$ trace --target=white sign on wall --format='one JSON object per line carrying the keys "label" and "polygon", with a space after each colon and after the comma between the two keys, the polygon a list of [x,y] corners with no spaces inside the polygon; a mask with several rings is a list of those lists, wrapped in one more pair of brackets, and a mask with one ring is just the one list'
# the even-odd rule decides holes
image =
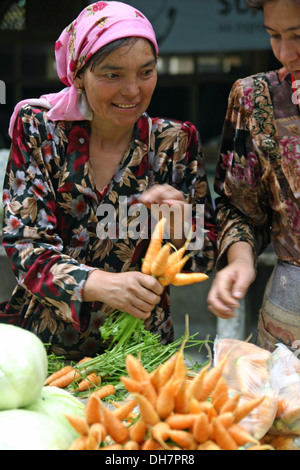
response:
{"label": "white sign on wall", "polygon": [[160,52],[167,53],[180,53],[205,52],[255,50],[261,50],[270,49],[269,37],[264,28],[264,18],[262,12],[248,9],[245,0],[122,0],[143,12],[153,24],[160,46]]}

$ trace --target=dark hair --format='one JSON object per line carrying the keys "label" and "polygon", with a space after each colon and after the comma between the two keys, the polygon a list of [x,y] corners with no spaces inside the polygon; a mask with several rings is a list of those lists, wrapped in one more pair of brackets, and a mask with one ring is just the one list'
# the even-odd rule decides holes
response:
{"label": "dark hair", "polygon": [[[77,76],[83,73],[88,69],[92,70],[103,61],[113,52],[122,47],[129,45],[134,45],[138,40],[144,38],[138,37],[128,37],[124,38],[118,39],[104,46],[95,53],[77,73]],[[154,57],[157,58],[156,50],[154,44],[150,40],[146,39],[144,40],[148,41],[152,48],[153,49]]]}
{"label": "dark hair", "polygon": [[248,5],[251,9],[252,8],[259,10],[263,10],[263,8],[266,2],[270,1],[274,1],[272,0],[247,0]]}

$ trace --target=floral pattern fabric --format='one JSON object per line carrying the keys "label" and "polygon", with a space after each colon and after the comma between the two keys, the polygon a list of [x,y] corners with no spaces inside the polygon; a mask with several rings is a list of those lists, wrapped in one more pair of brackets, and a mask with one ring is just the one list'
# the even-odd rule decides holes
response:
{"label": "floral pattern fabric", "polygon": [[231,92],[224,127],[215,180],[215,191],[219,196],[216,201],[217,213],[217,223],[219,231],[219,253],[217,263],[217,270],[225,266],[227,249],[236,241],[246,241],[252,245],[256,258],[272,241],[275,252],[279,259],[300,266],[300,118],[299,109],[294,100],[290,76],[284,69],[254,76],[238,80],[234,85]]}
{"label": "floral pattern fabric", "polygon": [[[96,191],[89,161],[89,123],[85,121],[73,122],[59,121],[54,123],[46,117],[47,110],[37,107],[23,106],[15,125],[3,192],[4,215],[3,232],[3,244],[10,260],[17,280],[17,285],[9,301],[2,303],[0,310],[0,322],[13,323],[36,333],[44,342],[49,344],[49,352],[75,359],[101,352],[103,347],[98,329],[112,309],[104,304],[82,302],[82,291],[87,277],[92,270],[97,268],[113,272],[121,272],[141,269],[141,262],[148,246],[148,238],[136,240],[128,236],[120,238],[117,232],[103,240],[96,235],[102,203],[113,205],[118,212],[120,197],[126,197],[129,207],[137,201],[141,193],[154,184],[170,184],[181,190],[192,205],[203,204],[205,208],[205,232],[203,248],[193,256],[189,270],[210,272],[214,267],[216,252],[216,236],[212,203],[207,182],[200,140],[197,130],[191,123],[151,118],[145,114],[138,121],[131,146],[124,156],[110,184],[102,194]],[[146,323],[146,327],[159,335],[163,344],[173,340],[173,330],[170,312],[170,290],[166,289],[159,303]]]}

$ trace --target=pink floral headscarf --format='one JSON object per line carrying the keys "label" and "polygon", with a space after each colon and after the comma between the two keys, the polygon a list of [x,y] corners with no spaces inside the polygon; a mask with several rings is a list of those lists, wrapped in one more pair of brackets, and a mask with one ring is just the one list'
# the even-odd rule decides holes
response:
{"label": "pink floral headscarf", "polygon": [[112,41],[126,37],[140,37],[150,40],[153,44],[158,54],[158,48],[155,33],[151,24],[142,13],[130,5],[116,1],[101,1],[92,4],[85,8],[79,15],[61,34],[55,45],[55,52],[58,76],[67,87],[57,93],[43,95],[37,99],[27,99],[18,103],[10,120],[9,133],[11,137],[15,120],[22,105],[29,104],[33,106],[42,106],[49,110],[46,116],[51,120],[55,121],[62,120],[71,121],[92,119],[92,113],[84,93],[79,95],[73,81],[77,73],[91,57],[97,51]]}

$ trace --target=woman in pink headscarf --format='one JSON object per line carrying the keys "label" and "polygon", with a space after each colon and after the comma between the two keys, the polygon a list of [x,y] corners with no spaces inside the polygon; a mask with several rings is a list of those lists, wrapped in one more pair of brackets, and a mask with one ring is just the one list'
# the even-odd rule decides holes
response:
{"label": "woman in pink headscarf", "polygon": [[[198,132],[191,123],[149,117],[146,112],[157,83],[156,67],[158,48],[153,28],[143,14],[127,4],[102,1],[88,6],[62,33],[55,45],[58,76],[66,86],[61,92],[23,101],[17,105],[10,122],[12,145],[4,185],[4,215],[3,242],[17,278],[17,285],[10,300],[1,305],[0,322],[9,322],[35,332],[49,347],[49,351],[75,359],[101,352],[102,347],[99,328],[107,315],[116,310],[125,311],[144,320],[147,328],[160,336],[162,343],[170,342],[173,337],[168,288],[164,290],[155,278],[141,273],[141,262],[149,243],[150,227],[149,222],[153,206],[164,204],[182,209],[188,205],[193,208],[192,219],[195,224],[196,205],[205,205],[205,228],[202,246],[191,259],[189,270],[209,271],[213,268],[215,255],[215,232],[212,208]],[[181,246],[185,239],[183,229],[180,236],[175,235],[175,224],[171,222],[168,235],[175,246]]]}

